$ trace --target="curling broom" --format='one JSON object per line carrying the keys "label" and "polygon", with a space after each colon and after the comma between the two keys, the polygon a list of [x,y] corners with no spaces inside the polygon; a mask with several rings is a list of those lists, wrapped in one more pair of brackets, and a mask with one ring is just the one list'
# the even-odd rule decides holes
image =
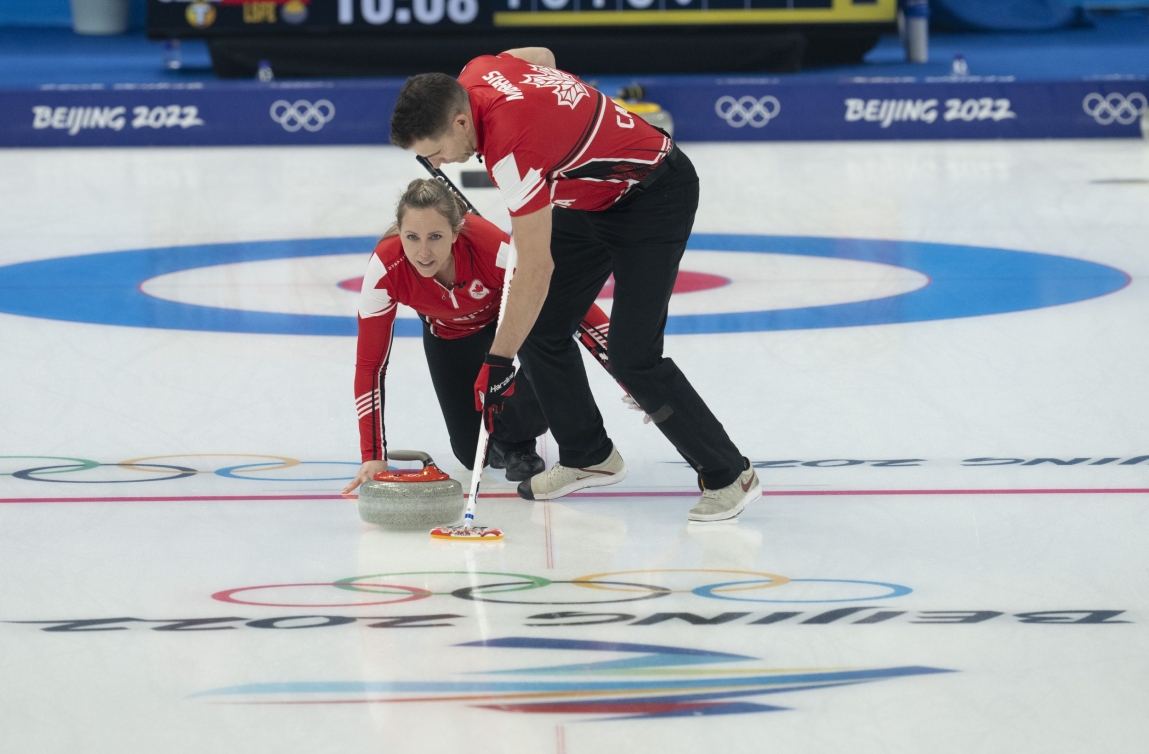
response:
{"label": "curling broom", "polygon": [[[500,541],[504,536],[502,530],[493,527],[473,526],[482,473],[485,464],[489,438],[484,416],[480,421],[480,427],[470,486],[462,524],[458,525],[437,527],[430,532],[431,538],[440,539],[482,541]],[[510,286],[517,260],[517,253],[512,239],[505,262],[506,263],[500,307],[496,327],[502,322],[506,309]]]}

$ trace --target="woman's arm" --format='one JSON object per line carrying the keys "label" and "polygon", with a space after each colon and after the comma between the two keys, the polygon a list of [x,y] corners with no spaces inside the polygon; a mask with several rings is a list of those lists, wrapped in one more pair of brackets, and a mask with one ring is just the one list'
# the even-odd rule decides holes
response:
{"label": "woman's arm", "polygon": [[502,54],[509,54],[532,64],[553,68],[557,67],[554,55],[548,48],[542,47],[526,47],[507,50]]}
{"label": "woman's arm", "polygon": [[385,290],[374,290],[379,278],[369,274],[365,280],[360,306],[354,390],[359,427],[362,465],[356,477],[342,492],[349,493],[376,473],[387,470],[386,442],[384,420],[385,391],[384,383],[393,336],[396,305]]}

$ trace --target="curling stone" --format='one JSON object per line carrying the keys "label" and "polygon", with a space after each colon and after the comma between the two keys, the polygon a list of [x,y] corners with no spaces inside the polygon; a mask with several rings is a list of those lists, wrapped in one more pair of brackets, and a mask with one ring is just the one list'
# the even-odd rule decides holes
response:
{"label": "curling stone", "polygon": [[418,451],[395,450],[388,453],[389,460],[420,461],[423,465],[422,469],[403,469],[379,473],[359,487],[358,504],[360,517],[365,522],[389,529],[428,529],[458,522],[464,514],[465,505],[461,483],[440,470],[428,454]]}

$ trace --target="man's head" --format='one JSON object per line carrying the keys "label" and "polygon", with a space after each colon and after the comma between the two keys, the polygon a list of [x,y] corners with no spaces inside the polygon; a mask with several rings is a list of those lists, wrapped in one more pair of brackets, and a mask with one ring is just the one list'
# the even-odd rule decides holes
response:
{"label": "man's head", "polygon": [[467,90],[454,79],[442,73],[428,73],[410,77],[401,91],[391,119],[391,142],[403,149],[411,149],[421,156],[427,157],[436,168],[445,163],[466,161],[474,154],[477,142]]}

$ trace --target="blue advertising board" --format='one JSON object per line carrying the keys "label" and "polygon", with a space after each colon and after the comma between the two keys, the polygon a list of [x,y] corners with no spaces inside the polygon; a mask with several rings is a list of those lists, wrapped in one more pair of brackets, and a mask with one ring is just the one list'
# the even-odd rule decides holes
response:
{"label": "blue advertising board", "polygon": [[[1142,116],[1149,110],[1149,80],[1142,78],[1057,82],[1014,81],[1000,78],[878,79],[823,79],[747,77],[664,76],[637,79],[650,99],[672,113],[678,140],[700,141],[1052,138],[1140,137]],[[384,144],[388,142],[389,118],[403,81],[399,78],[361,81],[251,82],[45,86],[35,89],[0,91],[0,147],[72,146]]]}
{"label": "blue advertising board", "polygon": [[677,137],[689,141],[1054,138],[1140,137],[1140,119],[1149,106],[1149,80],[1055,82],[1015,81],[1000,78],[880,79],[845,79],[835,82],[745,78],[711,79],[706,86],[684,86],[669,77],[642,82],[648,97],[668,110],[674,117]]}
{"label": "blue advertising board", "polygon": [[176,86],[164,84],[48,87],[0,92],[0,146],[123,146],[366,144],[388,143],[389,119],[402,83],[401,79],[369,82],[215,83]]}

